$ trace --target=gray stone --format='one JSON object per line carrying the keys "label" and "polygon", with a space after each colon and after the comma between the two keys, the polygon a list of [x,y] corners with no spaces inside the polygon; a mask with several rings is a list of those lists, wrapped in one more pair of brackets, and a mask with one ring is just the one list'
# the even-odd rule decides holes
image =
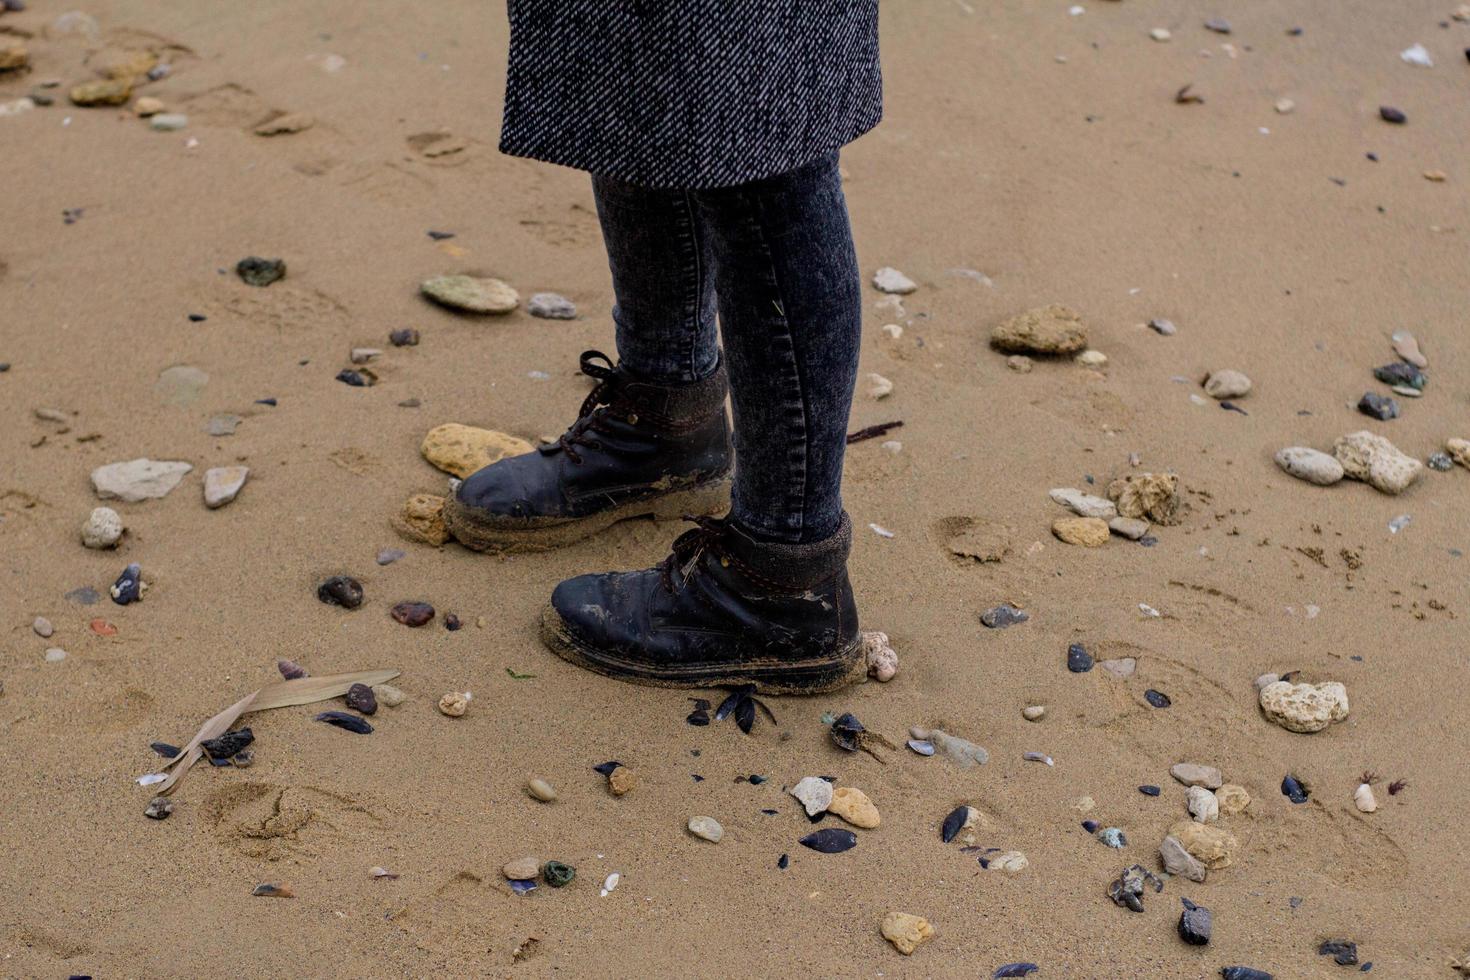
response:
{"label": "gray stone", "polygon": [[508,862],[502,867],[502,873],[510,881],[527,881],[536,879],[540,871],[540,860],[532,855]]}
{"label": "gray stone", "polygon": [[131,461],[108,464],[93,470],[91,480],[98,498],[115,499],[131,502],[162,498],[174,489],[186,474],[193,469],[191,464],[179,461],[155,461],[143,457]]}
{"label": "gray stone", "polygon": [[46,649],[44,656],[45,662],[59,662],[65,659],[67,655],[66,650],[56,647]]}
{"label": "gray stone", "polygon": [[48,638],[52,636],[54,632],[54,628],[51,622],[46,618],[38,615],[33,622],[33,629],[36,634],[43,638]]}
{"label": "gray stone", "polygon": [[1243,397],[1251,391],[1253,382],[1242,372],[1228,369],[1212,372],[1204,384],[1205,392],[1215,399],[1220,400]]}
{"label": "gray stone", "polygon": [[184,129],[188,124],[188,118],[185,114],[171,113],[159,113],[150,117],[149,122],[151,128],[156,131],[176,131]]}
{"label": "gray stone", "polygon": [[695,836],[714,843],[719,843],[723,836],[724,831],[719,822],[712,817],[704,816],[694,816],[688,822],[688,831]]}
{"label": "gray stone", "polygon": [[1181,762],[1170,768],[1171,775],[1178,781],[1187,786],[1200,786],[1211,790],[1219,788],[1223,783],[1223,776],[1218,768],[1185,762]]}
{"label": "gray stone", "polygon": [[1120,679],[1126,679],[1132,676],[1136,670],[1137,658],[1127,657],[1100,661],[1098,665],[1110,674]]}
{"label": "gray stone", "polygon": [[1075,488],[1056,488],[1049,491],[1050,498],[1055,502],[1066,507],[1078,516],[1110,520],[1118,515],[1116,504],[1104,498],[1089,494]]}
{"label": "gray stone", "polygon": [[873,282],[876,288],[885,293],[902,295],[913,293],[918,287],[911,279],[898,270],[890,267],[881,267],[874,275]]}
{"label": "gray stone", "polygon": [[190,404],[198,398],[200,393],[209,381],[209,375],[200,369],[189,365],[177,365],[168,368],[161,372],[155,385],[155,390],[167,404],[179,406]]}
{"label": "gray stone", "polygon": [[433,278],[421,283],[421,290],[423,294],[441,305],[465,312],[480,314],[504,314],[513,311],[519,304],[519,296],[515,289],[499,279],[489,278],[479,278],[463,275],[453,275]]}
{"label": "gray stone", "polygon": [[1172,875],[1177,875],[1196,882],[1205,882],[1207,875],[1206,866],[1187,851],[1177,838],[1167,835],[1160,848],[1160,857],[1165,870]]}
{"label": "gray stone", "polygon": [[1295,477],[1320,486],[1329,486],[1338,482],[1344,477],[1344,467],[1334,456],[1311,448],[1298,446],[1285,448],[1276,453],[1274,459],[1278,466],[1287,473]]}
{"label": "gray stone", "polygon": [[1187,807],[1191,815],[1196,822],[1205,823],[1215,822],[1218,818],[1219,812],[1218,800],[1213,792],[1201,786],[1190,786],[1187,795]]}
{"label": "gray stone", "polygon": [[575,319],[577,312],[574,303],[560,294],[549,292],[541,292],[531,295],[528,304],[528,311],[532,316],[540,318],[566,320]]}
{"label": "gray stone", "polygon": [[1342,465],[1347,477],[1366,482],[1381,492],[1392,495],[1400,494],[1422,476],[1425,467],[1418,460],[1403,453],[1387,439],[1365,430],[1342,436],[1335,442],[1333,454]]}
{"label": "gray stone", "polygon": [[249,468],[242,466],[210,468],[204,475],[204,498],[207,508],[216,509],[233,501],[241,490],[249,474]]}
{"label": "gray stone", "polygon": [[211,417],[207,422],[205,431],[209,435],[218,437],[234,435],[242,419],[240,416],[232,414],[222,414]]}
{"label": "gray stone", "polygon": [[1118,516],[1111,519],[1108,523],[1111,531],[1131,540],[1138,540],[1145,536],[1150,528],[1150,523],[1144,519]]}
{"label": "gray stone", "polygon": [[831,803],[834,791],[832,784],[818,777],[808,775],[798,782],[789,792],[802,803],[808,816],[815,816],[826,811]]}
{"label": "gray stone", "polygon": [[1166,336],[1174,336],[1177,332],[1177,326],[1168,319],[1158,318],[1154,318],[1149,321],[1149,327],[1161,335]]}
{"label": "gray stone", "polygon": [[84,546],[94,549],[107,549],[115,546],[125,530],[123,523],[119,515],[113,509],[105,507],[96,507],[81,529],[81,536]]}

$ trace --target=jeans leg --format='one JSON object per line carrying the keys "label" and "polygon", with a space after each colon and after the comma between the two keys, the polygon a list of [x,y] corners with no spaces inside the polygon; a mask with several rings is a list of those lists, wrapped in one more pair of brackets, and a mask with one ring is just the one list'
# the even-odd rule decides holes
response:
{"label": "jeans leg", "polygon": [[695,382],[711,375],[718,363],[714,283],[708,237],[693,206],[690,191],[648,189],[594,174],[592,182],[617,301],[613,311],[620,362],[636,374],[653,381],[669,383]]}
{"label": "jeans leg", "polygon": [[693,192],[714,253],[719,311],[734,412],[736,468],[732,505],[733,517],[759,538],[786,542],[821,541],[838,529],[842,507],[840,489],[845,440],[858,361],[861,320],[861,286],[836,152],[816,162],[776,177],[736,187]]}

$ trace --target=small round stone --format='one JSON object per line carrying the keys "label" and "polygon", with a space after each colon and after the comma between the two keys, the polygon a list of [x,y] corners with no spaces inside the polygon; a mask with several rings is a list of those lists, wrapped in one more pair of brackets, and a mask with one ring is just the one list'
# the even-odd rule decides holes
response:
{"label": "small round stone", "polygon": [[361,683],[355,683],[349,689],[345,697],[347,706],[365,715],[372,715],[376,713],[378,707],[376,695],[370,687]]}
{"label": "small round stone", "polygon": [[96,507],[81,530],[81,536],[84,546],[94,549],[107,549],[115,546],[124,532],[124,525],[119,515],[113,509],[106,507]]}
{"label": "small round stone", "polygon": [[352,577],[339,575],[327,579],[318,586],[317,595],[320,601],[327,604],[337,605],[347,609],[356,609],[362,605],[364,594],[361,584]]}
{"label": "small round stone", "polygon": [[622,796],[637,786],[637,775],[630,769],[624,766],[618,766],[607,777],[609,789],[616,796]]}
{"label": "small round stone", "polygon": [[558,795],[555,789],[547,781],[537,778],[532,778],[527,785],[527,792],[534,798],[543,802],[552,802],[558,799]]}
{"label": "small round stone", "polygon": [[1041,720],[1046,716],[1047,710],[1045,706],[1041,705],[1030,705],[1022,709],[1022,715],[1026,720],[1035,722]]}
{"label": "small round stone", "polygon": [[537,857],[529,856],[507,862],[502,869],[502,873],[507,880],[518,881],[534,880],[539,874],[541,863]]}
{"label": "small round stone", "polygon": [[52,636],[54,632],[54,628],[51,622],[43,616],[37,616],[34,620],[32,625],[34,633],[43,638],[48,638]]}
{"label": "small round stone", "polygon": [[440,699],[438,706],[441,713],[451,717],[460,717],[466,713],[469,701],[469,697],[465,693],[459,692],[449,692]]}
{"label": "small round stone", "polygon": [[434,606],[426,602],[416,601],[405,601],[397,604],[391,609],[390,613],[393,619],[402,624],[411,627],[420,627],[430,622],[435,616]]}
{"label": "small round stone", "polygon": [[388,707],[396,707],[406,700],[405,692],[389,684],[372,685],[371,690],[378,702]]}

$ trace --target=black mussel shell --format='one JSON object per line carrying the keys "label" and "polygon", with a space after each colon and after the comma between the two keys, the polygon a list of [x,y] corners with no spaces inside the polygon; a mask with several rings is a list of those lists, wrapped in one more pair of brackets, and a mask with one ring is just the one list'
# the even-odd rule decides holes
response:
{"label": "black mussel shell", "polygon": [[614,760],[593,767],[595,771],[604,776],[610,776],[614,770],[622,766],[622,763]]}
{"label": "black mussel shell", "polygon": [[165,758],[173,758],[178,756],[181,751],[180,747],[174,746],[166,743],[155,741],[150,744],[150,749],[159,755]]}
{"label": "black mussel shell", "polygon": [[1148,689],[1145,693],[1145,698],[1152,707],[1159,708],[1169,708],[1172,702],[1170,698],[1165,694],[1153,689]]}
{"label": "black mussel shell", "polygon": [[1081,643],[1074,643],[1068,646],[1067,659],[1067,667],[1070,672],[1077,673],[1089,672],[1094,667],[1094,659]]}
{"label": "black mussel shell", "polygon": [[363,588],[357,580],[349,576],[332,576],[318,586],[317,595],[320,601],[350,609],[357,609],[363,602]]}
{"label": "black mussel shell", "polygon": [[757,774],[752,774],[747,778],[752,785],[760,785],[767,781],[768,777]]}
{"label": "black mussel shell", "polygon": [[811,849],[824,853],[840,853],[857,845],[857,837],[852,831],[834,828],[828,828],[811,833],[800,839],[799,843]]}
{"label": "black mussel shell", "polygon": [[789,855],[783,853],[778,860],[777,865],[778,869],[786,869],[789,865]]}
{"label": "black mussel shell", "polygon": [[1281,785],[1282,793],[1288,797],[1293,804],[1302,804],[1308,801],[1309,793],[1305,786],[1293,775],[1288,774],[1284,778]]}
{"label": "black mussel shell", "polygon": [[744,733],[749,734],[752,730],[755,719],[755,704],[754,699],[748,697],[738,703],[735,712],[735,718],[738,726]]}
{"label": "black mussel shell", "polygon": [[1152,797],[1157,797],[1161,795],[1161,788],[1155,785],[1145,784],[1138,787],[1139,791],[1143,794]]}
{"label": "black mussel shell", "polygon": [[1028,976],[1032,973],[1040,970],[1037,964],[1026,962],[1004,964],[992,974],[993,980],[1003,980],[1003,978],[1022,978]]}
{"label": "black mussel shell", "polygon": [[1318,949],[1318,955],[1331,956],[1338,965],[1354,965],[1358,964],[1357,947],[1355,943],[1347,940],[1336,939],[1324,941]]}
{"label": "black mussel shell", "polygon": [[848,752],[856,751],[862,747],[862,735],[865,731],[864,727],[852,713],[845,713],[834,720],[830,730],[832,740],[841,748]]}
{"label": "black mussel shell", "polygon": [[199,745],[211,760],[226,760],[239,751],[249,746],[254,740],[253,731],[247,727],[234,731],[228,732],[216,738],[202,741]]}
{"label": "black mussel shell", "polygon": [[1223,980],[1275,980],[1272,974],[1246,966],[1229,966],[1221,968],[1220,975]]}
{"label": "black mussel shell", "polygon": [[1082,827],[1089,833],[1096,833],[1100,827],[1100,823],[1095,820],[1089,819],[1082,821]]}
{"label": "black mussel shell", "polygon": [[965,804],[954,809],[944,820],[941,829],[941,839],[943,843],[948,843],[958,834],[968,820],[970,808]]}
{"label": "black mussel shell", "polygon": [[114,603],[121,605],[126,605],[139,600],[141,596],[141,567],[136,563],[130,563],[117,579],[109,591]]}
{"label": "black mussel shell", "polygon": [[723,720],[731,714],[741,702],[749,698],[753,692],[753,686],[738,688],[724,699],[715,711],[715,720]]}
{"label": "black mussel shell", "polygon": [[339,711],[324,711],[315,716],[315,720],[324,722],[351,732],[361,734],[370,734],[374,728],[365,720],[357,716]]}
{"label": "black mussel shell", "polygon": [[686,717],[687,723],[693,726],[697,726],[701,727],[710,725],[710,718],[706,709],[701,709],[697,708]]}

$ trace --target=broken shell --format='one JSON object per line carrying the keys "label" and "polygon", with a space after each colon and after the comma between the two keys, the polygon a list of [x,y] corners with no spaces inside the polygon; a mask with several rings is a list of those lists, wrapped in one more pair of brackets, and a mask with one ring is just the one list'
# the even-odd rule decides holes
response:
{"label": "broken shell", "polygon": [[201,741],[200,746],[206,755],[215,760],[224,760],[229,758],[247,747],[254,741],[253,733],[249,726],[241,729],[228,732],[217,738]]}
{"label": "broken shell", "polygon": [[396,880],[400,875],[391,872],[380,866],[375,866],[369,870],[369,874],[374,878]]}
{"label": "broken shell", "polygon": [[289,680],[301,679],[309,676],[306,670],[294,661],[287,659],[277,659],[277,665],[278,669],[284,679]]}
{"label": "broken shell", "polygon": [[452,717],[459,717],[465,715],[470,699],[468,692],[449,692],[440,699],[438,707],[442,714]]}
{"label": "broken shell", "polygon": [[1377,807],[1376,799],[1370,783],[1364,782],[1359,784],[1354,794],[1354,801],[1357,809],[1364,813],[1372,813],[1376,811]]}
{"label": "broken shell", "polygon": [[276,883],[263,883],[256,886],[252,891],[252,895],[258,897],[275,897],[290,898],[295,897],[293,892],[289,885]]}
{"label": "broken shell", "polygon": [[172,812],[173,807],[170,799],[165,796],[156,796],[150,802],[144,812],[145,816],[151,819],[158,820],[166,819]]}

